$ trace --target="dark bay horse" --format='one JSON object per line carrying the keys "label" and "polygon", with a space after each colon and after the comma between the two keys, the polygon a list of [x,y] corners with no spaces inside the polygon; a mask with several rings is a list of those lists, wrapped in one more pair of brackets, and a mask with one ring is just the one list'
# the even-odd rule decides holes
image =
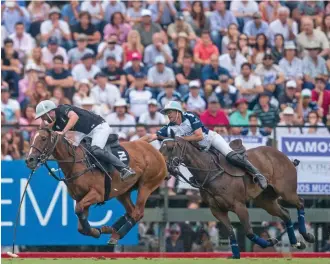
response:
{"label": "dark bay horse", "polygon": [[[236,168],[231,169],[229,164],[225,161],[222,162],[225,168],[223,173],[219,175],[220,168],[212,155],[207,152],[202,152],[190,143],[179,137],[174,138],[169,138],[164,140],[160,150],[165,158],[170,172],[179,173],[177,169],[180,164],[184,164],[192,174],[199,186],[203,185],[200,189],[201,197],[209,206],[214,216],[221,221],[228,231],[233,254],[233,258],[239,258],[240,254],[235,235],[228,216],[228,210],[237,214],[247,236],[250,240],[264,248],[275,245],[278,241],[274,239],[265,240],[254,234],[249,219],[248,210],[246,206],[247,201],[252,200],[260,207],[267,211],[271,215],[280,217],[285,223],[290,242],[293,247],[303,249],[307,246],[301,241],[297,241],[289,213],[287,209],[281,206],[278,202],[279,197],[290,204],[295,206],[298,211],[298,220],[299,232],[307,242],[313,243],[315,239],[313,235],[306,232],[305,223],[304,200],[297,195],[297,172],[294,164],[282,153],[274,148],[264,146],[246,150],[247,159],[262,172],[267,178],[269,186],[266,190],[262,190],[258,185],[253,182],[251,176],[242,171],[241,177],[234,177],[229,173]],[[235,142],[237,147],[243,148],[241,140]]]}
{"label": "dark bay horse", "polygon": [[[76,201],[75,212],[78,217],[78,230],[81,234],[98,238],[102,234],[112,234],[109,244],[115,244],[120,239],[124,237],[139,220],[143,217],[144,213],[145,203],[152,192],[159,187],[162,182],[167,175],[167,169],[165,161],[161,153],[149,144],[143,141],[138,141],[123,143],[121,144],[129,154],[130,158],[130,166],[136,171],[136,176],[124,182],[120,179],[119,173],[116,171],[111,174],[112,179],[110,191],[108,197],[104,197],[105,191],[105,173],[95,168],[89,170],[86,160],[86,151],[80,144],[77,148],[71,144],[62,136],[48,129],[42,129],[37,131],[35,135],[31,140],[31,147],[26,160],[27,166],[31,169],[36,169],[39,165],[44,164],[51,155],[57,160],[61,169],[65,176],[65,180],[70,196]],[[101,203],[115,197],[122,203],[127,213],[114,223],[112,227],[104,226],[100,228],[91,228],[87,220],[90,205]],[[135,206],[131,200],[130,194],[133,189],[138,189],[138,194]]]}

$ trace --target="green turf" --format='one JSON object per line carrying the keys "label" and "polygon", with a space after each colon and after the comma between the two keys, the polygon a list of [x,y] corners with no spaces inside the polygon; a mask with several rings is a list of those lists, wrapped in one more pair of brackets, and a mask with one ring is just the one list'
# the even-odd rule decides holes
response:
{"label": "green turf", "polygon": [[7,264],[85,264],[89,263],[102,264],[108,263],[123,264],[151,264],[155,263],[160,264],[206,264],[226,264],[236,262],[247,264],[287,264],[285,263],[294,264],[330,264],[330,259],[288,259],[285,258],[281,259],[250,259],[252,258],[238,260],[222,259],[223,258],[215,259],[156,259],[145,259],[141,258],[133,259],[100,259],[92,258],[90,259],[2,259],[2,263]]}

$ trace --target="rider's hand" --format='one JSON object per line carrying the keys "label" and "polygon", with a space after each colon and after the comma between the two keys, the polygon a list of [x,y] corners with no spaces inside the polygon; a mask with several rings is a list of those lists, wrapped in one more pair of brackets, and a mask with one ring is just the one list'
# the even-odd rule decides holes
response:
{"label": "rider's hand", "polygon": [[65,135],[65,132],[63,131],[56,131],[57,134],[61,135]]}

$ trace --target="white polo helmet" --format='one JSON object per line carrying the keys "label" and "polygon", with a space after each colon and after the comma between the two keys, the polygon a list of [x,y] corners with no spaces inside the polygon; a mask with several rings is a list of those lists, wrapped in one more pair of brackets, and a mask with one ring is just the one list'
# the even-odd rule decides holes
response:
{"label": "white polo helmet", "polygon": [[41,101],[36,107],[36,118],[34,119],[38,119],[39,118],[50,111],[56,108],[57,108],[55,103],[53,101],[49,100],[43,100],[45,101]]}
{"label": "white polo helmet", "polygon": [[182,115],[183,114],[183,110],[180,102],[176,101],[170,101],[161,111],[162,114],[166,114],[166,111],[171,110],[179,111]]}

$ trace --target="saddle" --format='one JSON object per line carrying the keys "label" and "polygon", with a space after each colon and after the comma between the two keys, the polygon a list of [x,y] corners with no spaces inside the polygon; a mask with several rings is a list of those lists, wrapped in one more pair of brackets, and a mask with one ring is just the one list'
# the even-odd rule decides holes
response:
{"label": "saddle", "polygon": [[[118,135],[116,134],[110,134],[107,141],[105,148],[105,150],[111,152],[125,164],[128,165],[130,160],[129,154],[128,153],[125,148],[121,146],[119,142]],[[112,164],[106,163],[100,160],[96,161],[94,157],[89,153],[86,153],[89,161],[93,166],[99,169],[103,172],[104,171],[112,173],[115,169]],[[90,151],[91,147],[91,138],[86,137],[82,140],[81,144]]]}

